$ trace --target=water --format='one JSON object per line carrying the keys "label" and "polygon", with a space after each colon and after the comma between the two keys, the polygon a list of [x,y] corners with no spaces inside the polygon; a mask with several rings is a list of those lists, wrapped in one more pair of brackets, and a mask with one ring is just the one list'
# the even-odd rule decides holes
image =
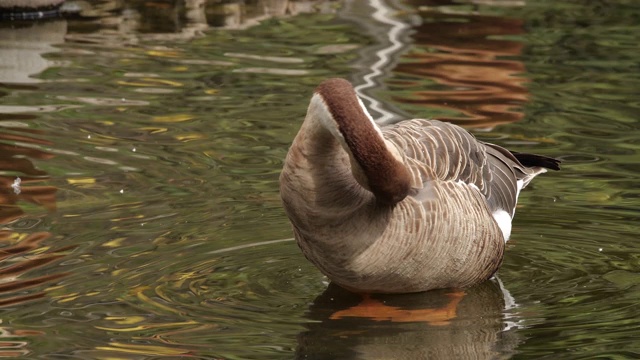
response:
{"label": "water", "polygon": [[[639,213],[640,137],[638,116],[640,7],[634,1],[453,3],[448,1],[358,2],[225,2],[198,10],[197,4],[93,2],[72,18],[36,24],[2,24],[0,31],[0,245],[1,357],[37,359],[148,359],[165,358],[242,359],[621,358],[640,358],[640,322],[637,318],[640,277]],[[450,290],[366,300],[333,287],[299,254],[279,200],[277,180],[284,155],[301,122],[313,86],[331,75],[353,80],[374,115],[384,124],[412,116],[440,118],[470,127],[479,138],[522,151],[530,151],[564,158],[563,171],[540,176],[522,195],[504,263],[496,279],[463,291]]]}

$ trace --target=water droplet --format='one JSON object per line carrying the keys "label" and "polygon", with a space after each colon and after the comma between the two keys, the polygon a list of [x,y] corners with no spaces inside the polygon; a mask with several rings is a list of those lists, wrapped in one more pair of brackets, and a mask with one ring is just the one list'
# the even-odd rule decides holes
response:
{"label": "water droplet", "polygon": [[16,177],[16,178],[12,184],[11,186],[13,189],[15,194],[17,195],[21,193],[21,179],[18,177]]}

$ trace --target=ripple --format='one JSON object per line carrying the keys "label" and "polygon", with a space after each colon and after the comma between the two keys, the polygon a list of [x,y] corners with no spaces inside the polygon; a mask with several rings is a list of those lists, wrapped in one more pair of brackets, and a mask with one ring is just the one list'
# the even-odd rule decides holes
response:
{"label": "ripple", "polygon": [[52,105],[30,106],[6,105],[0,105],[0,113],[7,114],[35,113],[40,113],[57,112],[80,107],[76,105],[70,105],[62,104],[60,105]]}
{"label": "ripple", "polygon": [[148,87],[146,88],[139,88],[134,90],[135,92],[151,94],[168,94],[177,93],[178,91],[173,89],[159,88]]}
{"label": "ripple", "polygon": [[566,154],[568,155],[563,155],[556,157],[559,159],[563,161],[563,162],[572,163],[590,163],[602,161],[600,157],[592,155],[586,154]]}
{"label": "ripple", "polygon": [[91,162],[107,165],[117,165],[118,163],[112,160],[108,159],[95,157],[85,156],[84,159]]}
{"label": "ripple", "polygon": [[240,73],[266,74],[276,75],[297,76],[308,75],[311,73],[307,70],[299,69],[285,69],[277,68],[255,67],[248,67],[246,68],[234,69],[233,72]]}
{"label": "ripple", "polygon": [[234,53],[228,52],[223,55],[228,57],[246,59],[271,62],[287,64],[299,64],[304,63],[304,60],[300,58],[286,57],[281,57],[261,55],[242,53]]}
{"label": "ripple", "polygon": [[70,100],[78,102],[85,103],[90,105],[103,106],[144,106],[149,105],[149,102],[144,100],[132,100],[124,98],[111,98],[89,97],[78,97],[62,96],[58,96],[59,99],[64,100]]}
{"label": "ripple", "polygon": [[3,245],[0,270],[0,307],[14,307],[23,303],[47,297],[42,288],[68,275],[63,272],[57,272],[41,274],[33,273],[39,268],[62,259],[71,248],[65,248],[53,250],[43,244],[52,234],[43,232],[29,234],[21,233],[14,233],[7,231],[0,231],[0,241]]}
{"label": "ripple", "polygon": [[[143,262],[144,266],[132,271],[120,272],[115,276],[136,278],[140,285],[131,287],[122,300],[154,315],[137,320],[133,317],[106,317],[96,326],[113,334],[147,334],[142,336],[152,342],[147,345],[170,345],[171,349],[192,349],[197,352],[213,351],[216,357],[230,352],[238,356],[260,353],[290,356],[295,346],[280,346],[276,350],[272,344],[287,344],[298,339],[297,354],[323,354],[329,351],[360,349],[374,352],[378,343],[404,339],[420,346],[394,350],[414,355],[426,351],[435,352],[454,349],[463,353],[491,354],[497,346],[506,353],[519,339],[512,333],[502,332],[518,321],[515,311],[511,315],[511,325],[507,325],[503,312],[507,303],[513,304],[513,300],[499,282],[489,282],[462,294],[460,305],[450,303],[450,291],[378,298],[389,307],[413,318],[408,322],[380,321],[363,318],[330,318],[331,314],[348,311],[359,302],[358,296],[333,287],[326,288],[326,280],[303,257],[291,239],[280,239],[202,251],[203,244],[191,246],[188,252],[182,247],[174,247],[172,266],[167,267],[157,260]],[[358,336],[334,337],[335,332],[352,332]],[[216,342],[215,350],[207,350],[211,340]],[[118,268],[131,270],[127,264],[121,263]],[[460,345],[474,343],[473,349]],[[333,342],[329,348],[327,342]]]}
{"label": "ripple", "polygon": [[18,220],[11,223],[11,227],[16,230],[26,230],[31,229],[35,227],[42,222],[42,219],[37,218],[33,218],[23,217],[19,219]]}
{"label": "ripple", "polygon": [[[283,315],[287,311],[301,307],[308,295],[309,278],[306,271],[310,266],[303,261],[291,238],[232,247],[207,252],[206,259],[197,262],[181,260],[174,264],[174,268],[179,269],[163,275],[154,281],[153,293],[143,292],[149,305],[163,311],[169,310],[168,306],[172,307],[172,312],[188,313],[190,318],[202,320],[208,319],[220,323],[222,314],[232,317],[228,320],[233,323],[240,318],[262,318],[266,320],[289,322],[284,317],[278,321],[274,311]],[[318,288],[324,287],[322,276],[318,276],[313,287]]]}

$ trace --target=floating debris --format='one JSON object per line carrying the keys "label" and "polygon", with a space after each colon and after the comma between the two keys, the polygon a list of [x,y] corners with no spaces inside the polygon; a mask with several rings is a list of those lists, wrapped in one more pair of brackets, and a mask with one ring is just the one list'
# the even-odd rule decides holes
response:
{"label": "floating debris", "polygon": [[14,181],[11,186],[13,188],[14,192],[16,195],[21,193],[21,180],[18,176]]}

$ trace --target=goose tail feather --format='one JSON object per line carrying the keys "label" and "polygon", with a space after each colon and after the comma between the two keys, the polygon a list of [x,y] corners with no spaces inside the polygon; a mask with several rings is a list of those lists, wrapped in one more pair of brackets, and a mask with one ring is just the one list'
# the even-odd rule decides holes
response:
{"label": "goose tail feather", "polygon": [[520,163],[526,167],[540,167],[549,169],[557,171],[560,170],[560,166],[561,160],[555,158],[534,154],[526,153],[522,153],[511,151],[511,152]]}

